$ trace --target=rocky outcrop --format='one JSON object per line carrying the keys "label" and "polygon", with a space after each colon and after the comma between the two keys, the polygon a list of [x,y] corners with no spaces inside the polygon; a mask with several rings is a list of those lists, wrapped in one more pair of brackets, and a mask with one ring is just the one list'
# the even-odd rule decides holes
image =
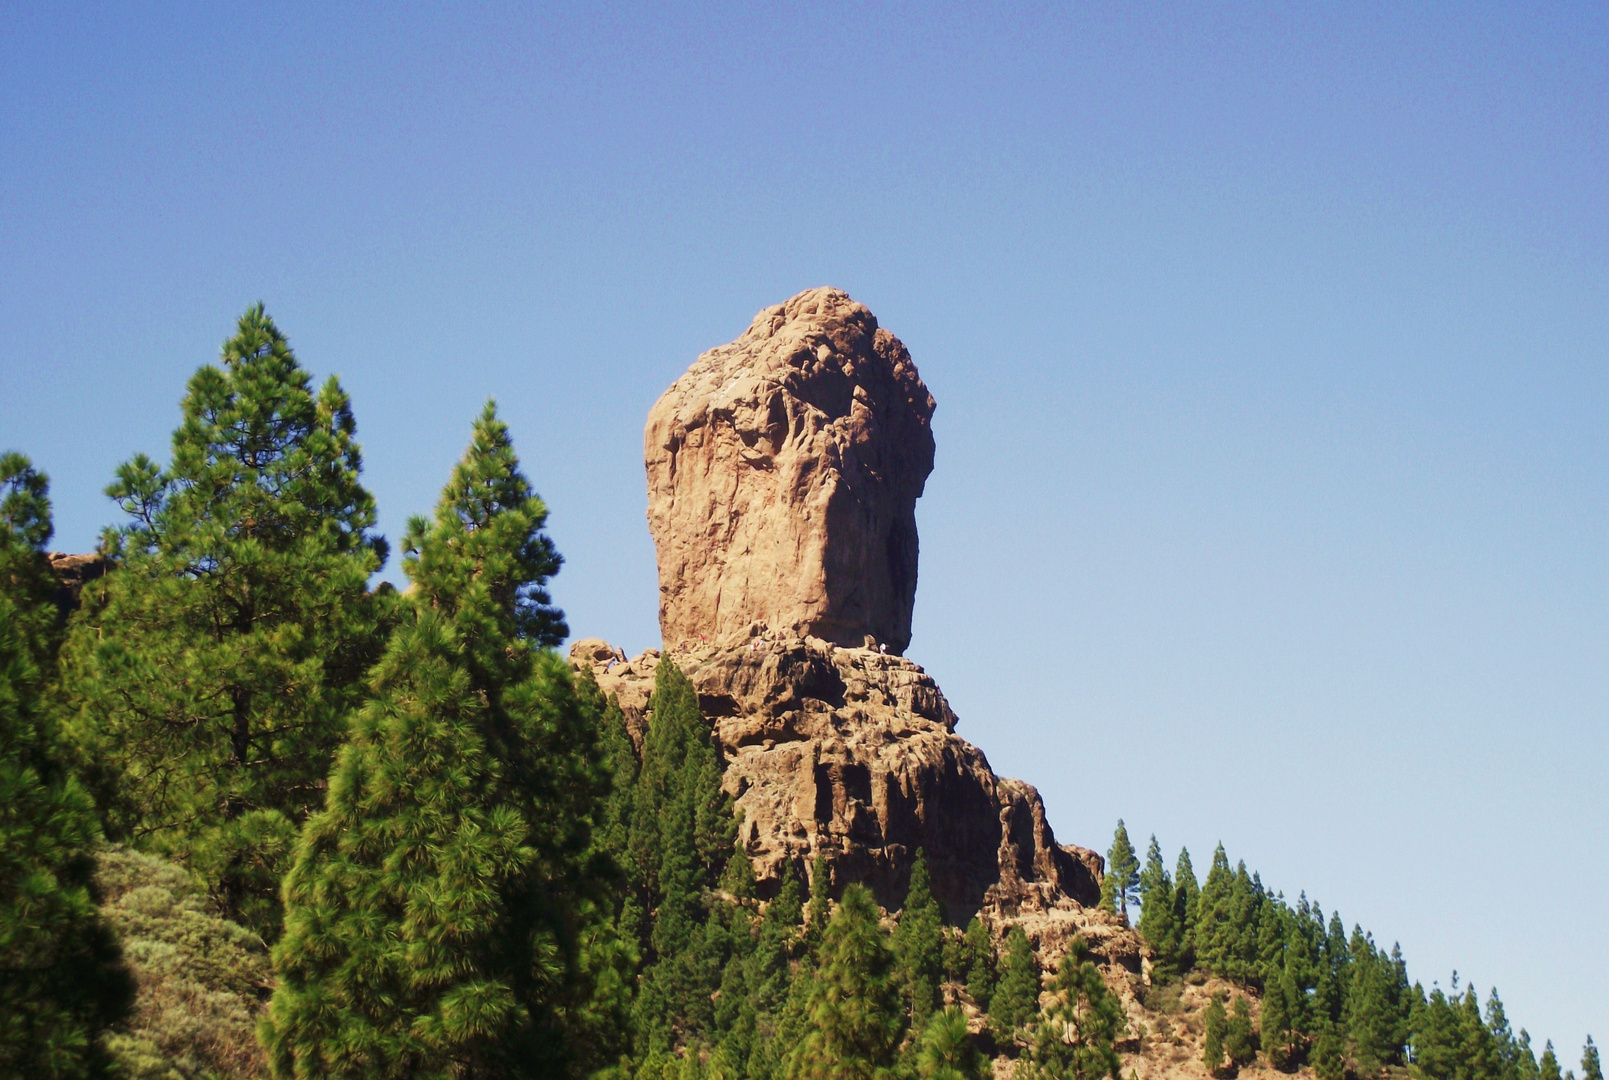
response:
{"label": "rocky outcrop", "polygon": [[[776,886],[784,861],[803,874],[817,855],[825,856],[835,892],[851,881],[865,882],[890,910],[902,902],[916,850],[926,850],[934,889],[949,919],[960,924],[981,910],[1012,922],[1035,915],[1048,918],[1060,907],[1074,913],[1098,900],[1102,860],[1095,852],[1057,844],[1037,791],[1029,784],[995,777],[983,753],[954,733],[956,717],[934,680],[911,660],[866,648],[840,648],[822,639],[779,636],[758,623],[744,632],[668,654],[695,686],[725,765],[725,785],[743,816],[739,841],[753,862],[763,896]],[[592,672],[604,692],[618,699],[634,742],[640,748],[646,731],[648,699],[660,653],[651,650],[631,660],[601,640],[587,639],[572,646],[571,662]]]}
{"label": "rocky outcrop", "polygon": [[905,348],[867,309],[836,289],[817,288],[760,312],[741,338],[702,354],[652,407],[645,433],[649,525],[658,551],[661,634],[667,645],[717,639],[758,621],[799,638],[814,636],[842,646],[862,646],[867,638],[900,654],[909,642],[919,553],[913,507],[934,464],[934,444],[929,423],[935,405]]}

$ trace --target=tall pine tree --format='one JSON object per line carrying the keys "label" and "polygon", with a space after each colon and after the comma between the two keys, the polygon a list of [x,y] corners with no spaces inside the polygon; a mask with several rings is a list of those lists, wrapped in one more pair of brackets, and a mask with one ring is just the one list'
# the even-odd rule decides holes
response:
{"label": "tall pine tree", "polygon": [[1022,1035],[1025,1027],[1037,1013],[1040,991],[1040,976],[1034,952],[1025,932],[1018,926],[1012,926],[1004,942],[1004,957],[989,1012],[990,1026],[996,1040],[1002,1044],[1009,1044]]}
{"label": "tall pine tree", "polygon": [[787,1080],[889,1080],[893,1075],[896,1051],[906,1026],[892,952],[870,891],[860,884],[849,885],[827,925],[817,958],[808,1005],[809,1033],[789,1057],[786,1070]]}
{"label": "tall pine tree", "polygon": [[19,454],[0,455],[0,1078],[99,1076],[107,1066],[98,1037],[127,1011],[134,991],[109,930],[100,919],[90,887],[93,848],[99,839],[93,806],[86,792],[62,765],[59,739],[41,708],[41,694],[53,651],[57,618],[43,547],[52,534],[47,480]]}
{"label": "tall pine tree", "polygon": [[1114,1046],[1127,1030],[1126,1014],[1120,1001],[1111,993],[1097,966],[1089,959],[1087,945],[1075,937],[1050,987],[1050,999],[1035,1022],[1029,1077],[1038,1080],[1119,1080],[1121,1060]]}
{"label": "tall pine tree", "polygon": [[1102,884],[1102,904],[1110,910],[1118,911],[1126,922],[1128,917],[1128,904],[1139,899],[1139,862],[1123,822],[1120,818],[1115,830],[1113,843],[1108,853],[1106,871]]}
{"label": "tall pine tree", "polygon": [[599,760],[596,717],[583,706],[565,664],[550,648],[563,629],[544,587],[560,562],[543,530],[547,511],[521,473],[506,429],[489,403],[431,521],[415,517],[409,525],[404,566],[415,586],[411,602],[372,678],[372,699],[357,715],[331,777],[327,805],[306,824],[285,886],[286,932],[273,954],[280,981],[261,1032],[277,1077],[499,1077],[564,1075],[574,1064],[566,1016],[587,999],[579,958],[583,919],[600,873],[589,862],[592,826],[610,782]]}
{"label": "tall pine tree", "polygon": [[272,937],[278,930],[278,889],[300,821],[316,806],[348,713],[361,702],[364,674],[383,648],[386,598],[367,593],[368,578],[384,561],[387,545],[373,533],[375,504],[358,479],[361,462],[349,400],[333,377],[317,393],[275,324],[259,305],[247,311],[223,349],[221,366],[205,365],[190,380],[167,468],[139,455],[121,467],[108,492],[132,519],[104,537],[103,548],[118,567],[94,588],[69,642],[67,697],[84,764],[91,770],[109,833],[187,864],[208,883],[227,915]]}
{"label": "tall pine tree", "polygon": [[906,897],[893,938],[897,969],[904,987],[912,1029],[921,1032],[925,1027],[928,1019],[941,1004],[941,984],[943,973],[944,924],[938,903],[931,894],[927,863],[924,852],[919,848],[913,867]]}

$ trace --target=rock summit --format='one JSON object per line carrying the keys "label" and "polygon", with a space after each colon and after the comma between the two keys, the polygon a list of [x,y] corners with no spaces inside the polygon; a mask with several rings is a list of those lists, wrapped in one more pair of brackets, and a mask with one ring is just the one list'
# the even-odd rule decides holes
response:
{"label": "rock summit", "polygon": [[835,288],[816,288],[760,312],[742,337],[701,355],[651,408],[645,433],[649,525],[658,553],[661,634],[667,645],[716,639],[757,622],[799,638],[811,636],[842,646],[885,646],[898,655],[909,643],[917,576],[918,545],[914,509],[935,460],[930,421],[935,405],[904,345],[863,306]]}

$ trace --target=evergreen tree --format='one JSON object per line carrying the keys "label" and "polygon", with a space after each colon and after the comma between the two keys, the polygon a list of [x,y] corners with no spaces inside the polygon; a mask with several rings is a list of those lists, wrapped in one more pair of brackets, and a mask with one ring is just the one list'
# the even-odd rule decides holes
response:
{"label": "evergreen tree", "polygon": [[62,766],[59,739],[40,706],[45,664],[50,663],[57,622],[43,549],[52,532],[46,479],[19,454],[0,455],[0,1078],[99,1076],[107,1069],[99,1036],[126,1013],[133,996],[132,980],[121,964],[117,944],[98,913],[90,887],[91,851],[99,840],[93,806],[85,791]]}
{"label": "evergreen tree", "polygon": [[1603,1080],[1603,1075],[1600,1054],[1590,1035],[1586,1038],[1581,1063],[1582,1072],[1580,1080]]}
{"label": "evergreen tree", "polygon": [[1256,1054],[1257,1033],[1254,1027],[1247,998],[1243,995],[1237,995],[1225,1026],[1223,1041],[1223,1050],[1231,1067],[1236,1069],[1254,1062]]}
{"label": "evergreen tree", "polygon": [[1194,966],[1196,955],[1195,942],[1195,929],[1198,915],[1200,886],[1195,874],[1187,848],[1181,848],[1174,872],[1175,893],[1173,921],[1179,941],[1176,962],[1180,971],[1188,971]]}
{"label": "evergreen tree", "polygon": [[810,875],[810,891],[806,927],[802,945],[807,963],[813,963],[825,935],[825,929],[831,914],[830,890],[831,886],[831,873],[824,856],[819,854],[813,860]]}
{"label": "evergreen tree", "polygon": [[277,1077],[497,1077],[562,1075],[574,1064],[568,1014],[586,1000],[579,953],[592,890],[610,875],[593,864],[590,828],[610,785],[598,761],[598,732],[561,659],[547,648],[561,623],[543,588],[559,561],[543,531],[547,511],[521,473],[506,429],[489,403],[431,521],[410,521],[403,566],[417,589],[371,681],[372,699],[356,716],[331,776],[327,804],[304,827],[285,887],[286,933],[273,952],[279,980],[261,1033]]}
{"label": "evergreen tree", "polygon": [[1221,842],[1215,850],[1212,865],[1200,891],[1193,931],[1193,942],[1197,959],[1210,970],[1219,975],[1227,975],[1235,930],[1231,923],[1232,915],[1230,897],[1235,877]]}
{"label": "evergreen tree", "polygon": [[1139,873],[1139,863],[1123,822],[1120,818],[1115,831],[1113,844],[1108,852],[1106,871],[1102,881],[1101,906],[1107,910],[1121,913],[1122,917],[1127,921],[1129,901],[1138,899]]}
{"label": "evergreen tree", "polygon": [[917,1080],[984,1080],[986,1063],[976,1047],[968,1031],[966,1015],[959,1009],[952,1007],[935,1013],[928,1022],[922,1033],[916,1071]]}
{"label": "evergreen tree", "polygon": [[989,1011],[990,1025],[997,1042],[1010,1045],[1037,1013],[1040,990],[1040,977],[1034,953],[1026,935],[1020,926],[1013,926],[1004,941],[1005,955]]}
{"label": "evergreen tree", "polygon": [[968,923],[964,937],[966,964],[965,979],[967,991],[978,1008],[987,1014],[995,989],[995,952],[993,942],[988,930],[979,918],[975,917]]}
{"label": "evergreen tree", "polygon": [[931,895],[928,870],[924,852],[918,848],[906,897],[893,938],[897,970],[905,992],[912,1031],[924,1031],[929,1017],[941,1006],[942,961],[944,924],[938,903]]}
{"label": "evergreen tree", "polygon": [[8,620],[36,671],[47,678],[55,664],[63,617],[54,600],[59,587],[44,551],[53,533],[48,477],[34,468],[27,457],[17,452],[0,453],[0,595],[12,602]]}
{"label": "evergreen tree", "polygon": [[1288,974],[1282,971],[1279,975],[1266,981],[1260,1018],[1260,1046],[1270,1065],[1276,1069],[1284,1070],[1293,1064],[1295,1056],[1292,1005],[1287,989],[1291,980]]}
{"label": "evergreen tree", "polygon": [[1051,1000],[1040,1014],[1034,1029],[1031,1076],[1045,1080],[1119,1080],[1120,1058],[1114,1046],[1127,1029],[1126,1013],[1117,998],[1110,992],[1098,968],[1089,960],[1087,946],[1077,937],[1062,960],[1050,988]]}
{"label": "evergreen tree", "polygon": [[714,996],[719,989],[730,954],[730,937],[721,933],[714,890],[733,852],[737,829],[731,798],[721,789],[721,771],[710,728],[699,712],[696,691],[673,662],[663,657],[655,670],[655,687],[634,804],[630,847],[644,910],[653,914],[645,951],[647,961],[635,1007],[638,1052],[666,1051],[715,1036]]}
{"label": "evergreen tree", "polygon": [[1215,1075],[1223,1069],[1225,1058],[1224,1040],[1227,1026],[1223,995],[1219,993],[1213,996],[1204,1014],[1204,1026],[1203,1063],[1209,1073]]}
{"label": "evergreen tree", "polygon": [[[83,765],[94,780],[108,832],[182,862],[206,880],[227,915],[273,937],[279,922],[278,888],[301,820],[316,806],[347,716],[362,700],[364,676],[383,648],[388,598],[367,593],[368,578],[385,561],[386,543],[374,534],[375,503],[359,483],[360,455],[347,396],[333,377],[317,392],[260,304],[244,313],[217,366],[205,365],[191,378],[166,469],[140,454],[121,467],[108,492],[133,520],[103,537],[103,549],[120,568],[95,584],[69,642],[67,700]],[[563,637],[557,621],[544,628],[544,641]]]}
{"label": "evergreen tree", "polygon": [[1150,839],[1145,865],[1139,876],[1140,908],[1139,931],[1155,954],[1152,970],[1152,980],[1165,980],[1177,973],[1178,934],[1174,921],[1174,884],[1165,867],[1157,840],[1154,834]]}
{"label": "evergreen tree", "polygon": [[1539,1063],[1539,1080],[1561,1080],[1560,1066],[1550,1039],[1546,1044]]}
{"label": "evergreen tree", "polygon": [[904,1030],[903,1013],[891,949],[870,891],[858,884],[847,887],[827,926],[817,959],[808,1006],[810,1031],[788,1058],[786,1073],[788,1080],[885,1080],[892,1077],[896,1050]]}

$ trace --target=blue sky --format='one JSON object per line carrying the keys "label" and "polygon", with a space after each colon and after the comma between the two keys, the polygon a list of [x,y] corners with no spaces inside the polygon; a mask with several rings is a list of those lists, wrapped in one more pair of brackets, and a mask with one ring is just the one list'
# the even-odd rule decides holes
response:
{"label": "blue sky", "polygon": [[1105,849],[1117,818],[1206,864],[1217,840],[1290,896],[1301,890],[1404,949],[1416,979],[1497,984],[1513,1019],[1575,1061],[1587,1031],[1609,1038],[1609,754],[1609,10],[1601,5],[1061,6],[463,6],[0,5],[0,445],[26,450],[53,477],[60,547],[84,550],[115,512],[99,491],[133,451],[164,453],[186,378],[261,298],[315,374],[339,373],[353,399],[386,534],[430,506],[487,395],[500,401],[569,561],[554,588],[575,629],[638,650],[656,643],[654,564],[645,524],[640,425],[654,399],[701,350],[737,336],[758,309],[815,284],[844,287],[907,343],[936,399],[937,466],[918,511],[923,553],[911,655],[933,672],[996,769],[1039,785],[1060,839]]}

